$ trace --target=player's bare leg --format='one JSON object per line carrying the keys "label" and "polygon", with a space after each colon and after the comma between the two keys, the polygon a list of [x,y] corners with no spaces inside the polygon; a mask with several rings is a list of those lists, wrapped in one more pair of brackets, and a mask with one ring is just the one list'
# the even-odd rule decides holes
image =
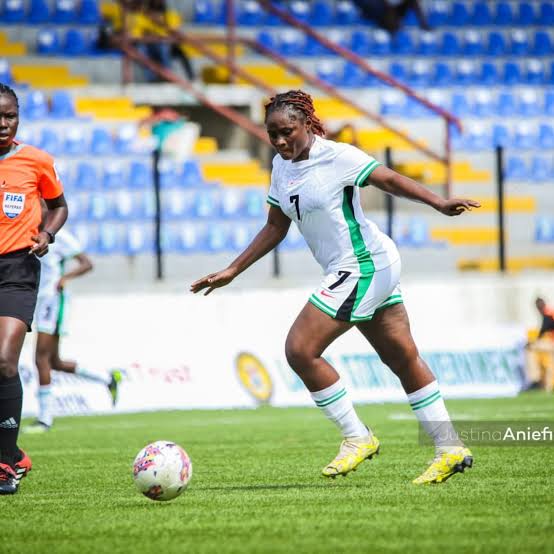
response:
{"label": "player's bare leg", "polygon": [[336,370],[322,357],[323,352],[332,342],[351,328],[352,324],[334,319],[308,303],[300,313],[289,332],[285,347],[287,359],[290,365],[304,382],[317,406],[322,409],[325,415],[337,425],[344,437],[339,453],[322,471],[323,475],[329,477],[344,475],[356,469],[361,462],[377,453],[379,449],[379,441],[357,416],[351,400]]}
{"label": "player's bare leg", "polygon": [[436,456],[428,470],[413,482],[417,484],[436,483],[443,482],[456,472],[462,472],[467,467],[471,467],[473,460],[472,454],[459,439],[454,429],[440,393],[435,377],[419,353],[412,336],[408,316],[403,304],[397,304],[376,312],[372,320],[358,324],[358,329],[372,345],[382,360],[399,378],[414,412],[420,423],[433,440],[436,447]]}

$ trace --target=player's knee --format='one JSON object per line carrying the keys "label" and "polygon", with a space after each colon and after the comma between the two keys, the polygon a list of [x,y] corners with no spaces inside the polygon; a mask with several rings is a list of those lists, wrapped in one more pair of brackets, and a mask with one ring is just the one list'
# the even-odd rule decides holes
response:
{"label": "player's knee", "polygon": [[387,351],[380,353],[380,357],[384,364],[388,366],[395,374],[400,375],[407,372],[410,372],[414,364],[418,362],[419,354],[416,345],[404,345],[400,348],[388,349]]}
{"label": "player's knee", "polygon": [[8,357],[0,353],[0,379],[6,379],[11,378],[16,376],[18,371],[17,364],[14,360],[12,360]]}
{"label": "player's knee", "polygon": [[294,340],[287,340],[285,347],[285,352],[287,361],[292,369],[297,373],[301,373],[310,368],[313,358],[299,342]]}

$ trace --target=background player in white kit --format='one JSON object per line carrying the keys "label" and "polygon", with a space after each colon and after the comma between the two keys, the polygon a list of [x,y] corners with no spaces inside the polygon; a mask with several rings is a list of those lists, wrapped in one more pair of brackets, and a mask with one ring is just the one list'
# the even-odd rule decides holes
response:
{"label": "background player in white kit", "polygon": [[323,476],[345,475],[379,451],[379,441],[358,417],[338,373],[321,355],[336,338],[355,326],[372,345],[382,360],[399,378],[416,417],[435,443],[436,451],[434,460],[424,473],[413,481],[417,484],[440,483],[473,464],[473,456],[456,435],[434,376],[419,354],[410,332],[409,322],[399,289],[400,259],[395,244],[364,216],[359,200],[359,188],[371,184],[387,193],[425,203],[446,215],[453,216],[480,205],[476,201],[461,199],[445,200],[414,181],[393,171],[353,146],[323,139],[324,130],[314,111],[311,97],[302,91],[291,91],[276,95],[266,106],[266,125],[269,137],[278,154],[274,158],[268,201],[270,208],[267,223],[242,254],[225,269],[197,280],[190,288],[194,293],[207,288],[206,294],[229,283],[240,273],[275,247],[287,234],[291,221],[295,222],[325,274],[322,283],[311,296],[290,330],[285,347],[288,362],[310,391],[315,404],[338,426],[344,437],[338,455],[322,470]]}
{"label": "background player in white kit", "polygon": [[[49,430],[53,423],[51,370],[73,373],[83,378],[107,385],[114,404],[116,403],[120,374],[117,370],[109,374],[96,373],[82,367],[73,361],[65,361],[60,358],[59,349],[60,338],[65,332],[67,308],[67,295],[65,288],[68,281],[92,271],[93,266],[91,260],[84,252],[78,240],[64,228],[56,236],[55,243],[50,245],[48,254],[41,259],[41,275],[35,317],[37,333],[35,360],[39,376],[39,387],[38,391],[39,411],[37,420],[22,430],[28,433],[39,433]],[[69,272],[66,267],[73,259],[76,264]]]}

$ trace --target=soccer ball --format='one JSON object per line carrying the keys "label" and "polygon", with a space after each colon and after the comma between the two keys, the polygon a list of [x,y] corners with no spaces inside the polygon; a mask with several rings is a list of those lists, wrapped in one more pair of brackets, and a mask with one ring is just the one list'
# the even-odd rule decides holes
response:
{"label": "soccer ball", "polygon": [[133,464],[133,476],[136,487],[143,494],[152,500],[165,501],[173,499],[180,495],[186,488],[192,476],[192,463],[186,451],[175,443],[167,441],[156,441],[143,448],[137,455]]}

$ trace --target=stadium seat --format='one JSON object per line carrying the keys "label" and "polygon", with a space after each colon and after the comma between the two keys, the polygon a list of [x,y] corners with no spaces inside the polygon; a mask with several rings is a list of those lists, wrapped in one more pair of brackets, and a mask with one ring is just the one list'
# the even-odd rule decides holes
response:
{"label": "stadium seat", "polygon": [[239,25],[250,26],[258,26],[263,25],[266,19],[266,14],[257,1],[249,0],[244,2],[239,6],[239,10],[237,16],[237,22]]}
{"label": "stadium seat", "polygon": [[196,0],[194,3],[194,23],[207,25],[212,24],[216,24],[220,18],[220,14],[218,12],[218,6],[214,0]]}
{"label": "stadium seat", "polygon": [[349,0],[340,0],[336,3],[335,14],[335,23],[339,26],[345,26],[349,25],[358,24],[360,20],[361,16],[357,8],[354,3]]}
{"label": "stadium seat", "polygon": [[385,56],[391,54],[391,40],[390,35],[386,31],[380,30],[376,30],[373,35],[373,40],[371,44],[371,54],[377,56]]}
{"label": "stadium seat", "polygon": [[512,55],[519,56],[527,56],[529,49],[529,40],[526,32],[520,29],[517,29],[512,32],[510,36],[511,42],[511,46],[510,51]]}
{"label": "stadium seat", "polygon": [[414,54],[415,49],[413,41],[412,36],[408,31],[400,29],[393,37],[391,43],[392,48],[391,50],[393,54],[400,55]]}
{"label": "stadium seat", "polygon": [[276,51],[277,49],[277,42],[272,32],[265,31],[261,31],[257,36],[257,42],[269,49]]}
{"label": "stadium seat", "polygon": [[194,197],[193,214],[195,217],[204,219],[209,218],[214,218],[220,216],[220,198],[219,191],[209,190],[198,190]]}
{"label": "stadium seat", "polygon": [[356,64],[346,61],[343,67],[343,75],[341,85],[347,87],[360,87],[367,86],[370,81],[369,77],[365,70],[361,68]]}
{"label": "stadium seat", "polygon": [[74,172],[73,169],[67,161],[62,159],[56,160],[56,170],[58,174],[59,178],[62,183],[64,187],[64,191],[69,191],[73,189],[74,185],[74,180],[73,176]]}
{"label": "stadium seat", "polygon": [[67,56],[83,56],[91,54],[91,50],[89,42],[85,32],[76,28],[74,29],[68,29],[65,35],[62,51],[63,54]]}
{"label": "stadium seat", "polygon": [[88,162],[80,162],[77,166],[75,181],[75,189],[87,191],[100,190],[101,184],[96,166]]}
{"label": "stadium seat", "polygon": [[92,130],[91,137],[90,150],[92,154],[96,155],[100,155],[104,156],[109,155],[113,152],[113,142],[111,134],[106,128],[102,127],[96,127]]}
{"label": "stadium seat", "polygon": [[496,8],[494,16],[494,22],[496,25],[507,26],[511,25],[513,21],[513,16],[512,7],[510,3],[505,1],[500,1],[496,3]]}
{"label": "stadium seat", "polygon": [[306,245],[305,241],[297,226],[295,225],[291,225],[287,234],[280,246],[285,250],[298,250],[304,248]]}
{"label": "stadium seat", "polygon": [[554,49],[551,38],[548,32],[544,31],[537,31],[535,34],[532,48],[531,49],[531,55],[540,57],[545,56],[549,56],[554,53]]}
{"label": "stadium seat", "polygon": [[0,58],[0,82],[1,82],[9,86],[13,86],[13,78],[10,65],[8,60]]}
{"label": "stadium seat", "polygon": [[103,223],[98,227],[97,248],[97,253],[103,255],[109,255],[119,253],[121,253],[123,249],[123,237],[124,227],[120,225],[116,225],[112,223]]}
{"label": "stadium seat", "polygon": [[554,63],[553,61],[550,65],[550,71],[548,76],[546,80],[546,83],[550,85],[554,85]]}
{"label": "stadium seat", "polygon": [[322,56],[328,53],[328,49],[323,46],[320,42],[311,36],[305,37],[304,50],[303,54],[307,56]]}
{"label": "stadium seat", "polygon": [[495,115],[495,105],[493,97],[489,90],[478,90],[475,95],[475,100],[472,111],[475,116],[479,118],[483,118],[490,117]]}
{"label": "stadium seat", "polygon": [[334,16],[334,11],[333,6],[330,1],[326,0],[316,0],[313,2],[310,19],[310,23],[315,26],[327,26],[333,24]]}
{"label": "stadium seat", "polygon": [[464,42],[462,50],[462,54],[466,56],[479,56],[483,54],[484,48],[481,37],[481,33],[474,30],[470,30],[465,32],[464,37]]}
{"label": "stadium seat", "polygon": [[5,0],[3,10],[1,15],[1,19],[3,23],[10,24],[14,24],[23,23],[26,17],[25,10],[25,4],[24,0]]}
{"label": "stadium seat", "polygon": [[102,221],[107,219],[112,216],[112,200],[110,196],[104,193],[95,192],[90,194],[88,208],[88,219],[91,221]]}
{"label": "stadium seat", "polygon": [[393,117],[406,115],[405,107],[406,99],[403,93],[397,90],[388,90],[382,94],[381,99],[380,113],[383,115],[391,116]]}
{"label": "stadium seat", "polygon": [[455,80],[456,84],[463,86],[475,84],[478,77],[476,73],[475,63],[467,60],[463,60],[456,64],[456,71]]}
{"label": "stadium seat", "polygon": [[471,15],[471,23],[476,26],[487,26],[493,24],[493,16],[490,9],[489,5],[485,2],[481,1],[477,1],[474,5],[473,13]]}
{"label": "stadium seat", "polygon": [[280,35],[280,39],[278,45],[278,50],[280,54],[286,57],[293,56],[299,56],[303,54],[305,47],[305,42],[304,35],[299,31],[295,29],[289,29],[284,31]]}
{"label": "stadium seat", "polygon": [[186,187],[198,187],[204,185],[204,179],[199,165],[196,160],[187,160],[183,165],[182,171],[182,175],[181,184]]}
{"label": "stadium seat", "polygon": [[468,125],[466,133],[466,138],[465,147],[470,150],[477,151],[481,151],[492,147],[492,137],[485,125],[477,123]]}
{"label": "stadium seat", "polygon": [[61,49],[59,37],[58,32],[54,29],[41,29],[37,35],[37,53],[45,55],[56,55],[60,53]]}
{"label": "stadium seat", "polygon": [[503,84],[508,85],[513,85],[520,84],[524,81],[521,74],[521,70],[518,64],[514,62],[505,62],[502,78]]}
{"label": "stadium seat", "polygon": [[532,26],[535,22],[535,11],[532,3],[528,2],[519,2],[519,5],[517,19],[517,24],[521,26]]}
{"label": "stadium seat", "polygon": [[545,67],[542,61],[532,59],[527,61],[526,66],[526,74],[525,78],[527,83],[535,85],[539,85],[544,84],[546,80],[546,76]]}
{"label": "stadium seat", "polygon": [[538,144],[540,148],[545,150],[554,149],[554,127],[549,124],[543,123],[539,125]]}
{"label": "stadium seat", "polygon": [[327,61],[322,61],[316,64],[316,75],[322,80],[330,84],[335,86],[340,84],[340,80],[342,76],[341,71],[337,64],[333,62]]}
{"label": "stadium seat", "polygon": [[310,22],[311,10],[310,3],[304,0],[293,0],[289,5],[289,10],[292,15],[301,22],[306,23]]}
{"label": "stadium seat", "polygon": [[506,180],[513,181],[527,181],[529,178],[529,176],[525,162],[521,157],[512,155],[507,158],[505,165],[504,172],[504,176]]}
{"label": "stadium seat", "polygon": [[435,86],[442,87],[447,87],[453,85],[454,79],[450,66],[444,62],[436,62],[433,74],[432,81]]}
{"label": "stadium seat", "polygon": [[467,5],[463,2],[456,1],[452,3],[452,5],[449,19],[449,23],[451,26],[460,27],[470,24],[470,14]]}
{"label": "stadium seat", "polygon": [[368,56],[371,50],[371,39],[369,34],[367,31],[363,31],[357,30],[352,33],[351,38],[350,48],[357,54],[361,56]]}
{"label": "stadium seat", "polygon": [[548,158],[540,156],[534,156],[531,162],[530,177],[532,182],[537,183],[544,183],[552,180],[554,176],[552,170],[552,165]]}
{"label": "stadium seat", "polygon": [[490,56],[503,56],[507,54],[508,50],[505,38],[501,33],[494,31],[488,34],[487,44],[485,49],[485,53]]}
{"label": "stadium seat", "polygon": [[431,69],[430,65],[426,61],[420,60],[415,60],[411,66],[411,70],[408,77],[408,85],[415,87],[425,87],[429,85],[431,80]]}
{"label": "stadium seat", "polygon": [[419,55],[426,56],[433,56],[437,55],[439,47],[438,44],[437,35],[432,32],[423,32],[419,34],[420,38],[417,51]]}
{"label": "stadium seat", "polygon": [[46,127],[42,129],[39,138],[38,147],[47,152],[53,156],[60,155],[63,149],[59,133],[54,130]]}
{"label": "stadium seat", "polygon": [[220,212],[222,217],[228,219],[239,219],[243,214],[244,202],[243,191],[235,188],[226,188],[221,191],[220,200]]}
{"label": "stadium seat", "polygon": [[535,90],[525,90],[520,93],[519,109],[518,110],[520,115],[524,117],[534,117],[540,115],[542,112],[542,106],[540,106],[538,96]]}
{"label": "stadium seat", "polygon": [[25,99],[23,107],[23,113],[25,118],[31,120],[41,120],[48,117],[48,112],[49,112],[47,99],[45,95],[42,91],[35,90],[28,93]]}
{"label": "stadium seat", "polygon": [[127,124],[120,127],[116,130],[114,141],[114,146],[115,152],[124,155],[134,153],[136,142],[138,138],[137,129],[135,125],[131,124]]}
{"label": "stadium seat", "polygon": [[73,126],[66,132],[64,143],[64,153],[68,155],[75,156],[83,155],[87,153],[89,149],[83,128],[79,126]]}
{"label": "stadium seat", "polygon": [[53,93],[51,97],[51,102],[49,116],[55,118],[75,118],[75,110],[73,100],[70,94],[66,91],[60,90]]}
{"label": "stadium seat", "polygon": [[554,26],[554,4],[550,1],[546,1],[541,3],[540,8],[540,13],[537,21],[539,21],[542,25],[547,26]]}
{"label": "stadium seat", "polygon": [[517,149],[522,150],[534,149],[537,145],[537,137],[534,133],[532,127],[526,123],[519,123],[516,125],[515,132],[513,142],[513,147]]}
{"label": "stadium seat", "polygon": [[512,141],[510,132],[506,126],[501,124],[494,124],[492,130],[492,140],[493,146],[501,146],[505,148],[512,146]]}
{"label": "stadium seat", "polygon": [[195,191],[184,189],[172,188],[164,191],[161,199],[163,219],[167,219],[178,220],[190,218],[193,214],[193,208],[195,195]]}
{"label": "stadium seat", "polygon": [[215,221],[208,226],[206,236],[206,243],[205,248],[207,252],[214,253],[223,252],[229,248],[230,238],[230,226],[225,222]]}
{"label": "stadium seat", "polygon": [[428,245],[431,241],[428,223],[423,218],[411,218],[408,225],[408,231],[407,240],[409,245],[413,247],[423,247]]}
{"label": "stadium seat", "polygon": [[81,0],[79,12],[79,23],[86,24],[99,24],[101,20],[101,15],[99,9],[99,0]]}
{"label": "stadium seat", "polygon": [[128,190],[119,190],[114,194],[113,201],[113,216],[119,221],[130,221],[135,219],[139,219],[142,215],[137,207],[141,205],[136,201],[136,197]]}
{"label": "stadium seat", "polygon": [[33,24],[43,24],[49,22],[50,18],[50,8],[49,4],[47,0],[30,0],[29,6],[29,10],[27,19],[28,23]]}
{"label": "stadium seat", "polygon": [[187,254],[198,252],[204,249],[206,230],[205,224],[183,223],[172,232],[175,234],[174,241],[175,249],[178,253]]}
{"label": "stadium seat", "polygon": [[55,6],[54,11],[52,18],[52,23],[63,24],[68,24],[77,22],[77,2],[74,0],[55,0],[54,5]]}
{"label": "stadium seat", "polygon": [[554,219],[550,217],[544,216],[538,216],[535,221],[535,241],[543,243],[548,243],[554,241]]}
{"label": "stadium seat", "polygon": [[551,91],[546,91],[544,99],[544,111],[545,115],[554,116],[554,90],[549,90]]}
{"label": "stadium seat", "polygon": [[445,32],[442,37],[439,49],[439,54],[445,56],[456,56],[460,54],[461,50],[459,41],[457,35],[451,32]]}
{"label": "stadium seat", "polygon": [[20,125],[17,132],[16,139],[21,143],[30,145],[39,146],[38,140],[34,131],[32,127],[28,127]]}
{"label": "stadium seat", "polygon": [[230,229],[229,238],[229,248],[234,251],[243,251],[250,243],[262,225],[257,223],[241,222],[240,221],[233,224]]}
{"label": "stadium seat", "polygon": [[111,190],[118,189],[126,187],[125,175],[123,167],[120,161],[110,161],[104,165],[103,180],[103,185],[104,189]]}
{"label": "stadium seat", "polygon": [[428,23],[432,28],[440,28],[445,26],[448,24],[449,16],[448,5],[449,3],[441,0],[432,2],[429,10],[427,15]]}
{"label": "stadium seat", "polygon": [[158,168],[160,183],[160,188],[165,189],[171,188],[177,186],[180,180],[181,175],[179,169],[173,161],[168,159],[163,159],[158,162]]}
{"label": "stadium seat", "polygon": [[262,219],[266,214],[266,192],[260,188],[252,188],[244,191],[244,215],[249,218],[256,219]]}
{"label": "stadium seat", "polygon": [[123,239],[123,253],[130,256],[151,253],[154,247],[154,234],[152,226],[146,226],[143,224],[133,224],[125,228]]}
{"label": "stadium seat", "polygon": [[471,115],[472,110],[465,94],[460,92],[456,92],[452,94],[451,101],[451,105],[450,109],[456,116],[461,117],[465,117]]}
{"label": "stadium seat", "polygon": [[129,169],[129,189],[150,189],[152,186],[152,169],[151,165],[141,161],[132,160]]}
{"label": "stadium seat", "polygon": [[392,62],[389,66],[389,75],[395,79],[401,82],[406,83],[408,80],[408,74],[407,69],[402,63],[398,62]]}
{"label": "stadium seat", "polygon": [[498,72],[497,66],[490,62],[484,62],[481,66],[481,70],[478,81],[480,85],[497,85],[500,79]]}

